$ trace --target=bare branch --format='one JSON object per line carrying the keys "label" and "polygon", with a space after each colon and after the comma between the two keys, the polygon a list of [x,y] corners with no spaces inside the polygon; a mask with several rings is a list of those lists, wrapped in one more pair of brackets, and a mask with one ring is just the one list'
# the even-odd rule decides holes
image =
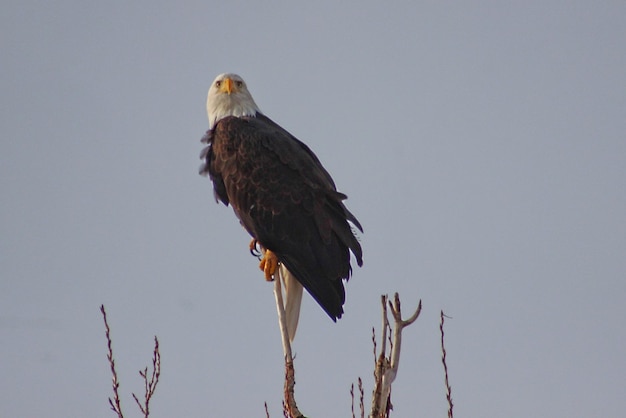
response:
{"label": "bare branch", "polygon": [[148,379],[148,368],[139,371],[140,376],[144,379],[144,403],[142,404],[134,393],[131,394],[143,414],[144,414],[144,418],[149,418],[149,404],[158,383],[160,375],[160,356],[158,339],[155,335],[155,345],[153,353],[152,372],[150,379]]}
{"label": "bare branch", "polygon": [[[149,379],[147,367],[139,371],[140,376],[144,379],[144,389],[145,387],[144,403],[142,404],[134,393],[131,394],[139,407],[145,418],[149,418],[149,402],[155,391],[159,380],[161,368],[160,365],[161,364],[158,339],[155,335],[155,344],[153,353],[152,368],[152,373]],[[113,398],[109,398],[109,403],[112,409],[118,416],[118,418],[124,418],[121,407],[119,392],[119,382],[113,357],[112,342],[110,335],[110,328],[108,324],[105,308],[102,304],[100,309],[103,316],[105,327],[105,333],[107,340],[107,345],[108,351],[107,356],[113,377],[113,390],[114,394]]]}
{"label": "bare branch", "polygon": [[[395,293],[393,303],[389,301],[386,295],[383,295],[381,299],[383,308],[383,334],[381,339],[382,349],[377,361],[375,371],[375,387],[372,399],[372,406],[370,417],[376,418],[389,416],[389,412],[392,408],[390,400],[391,386],[396,377],[399,364],[401,345],[401,336],[403,328],[413,323],[419,315],[422,307],[421,299],[415,312],[406,320],[402,320],[400,299],[398,293]],[[393,341],[389,335],[390,354],[386,358],[386,339],[387,327],[391,331],[387,315],[387,303],[394,319]]]}
{"label": "bare branch", "polygon": [[411,317],[406,320],[402,320],[401,313],[401,307],[398,293],[395,293],[394,298],[394,304],[389,303],[394,320],[394,339],[392,352],[390,356],[391,367],[393,370],[393,380],[398,369],[400,354],[402,330],[407,326],[411,325],[417,318],[421,312],[422,306],[421,299],[416,310]]}
{"label": "bare branch", "polygon": [[372,327],[372,337],[373,349],[374,361],[374,365],[376,365],[377,357],[377,347],[376,338],[375,329],[376,328]]}
{"label": "bare branch", "polygon": [[385,370],[388,366],[388,360],[386,357],[387,331],[389,324],[387,313],[387,307],[388,295],[381,295],[382,315],[381,351],[375,364],[374,375],[374,388],[372,396],[371,417],[378,417],[380,408],[383,384],[382,381]]}
{"label": "bare branch", "polygon": [[120,386],[116,370],[115,363],[113,356],[112,345],[112,341],[110,335],[110,328],[107,321],[106,311],[105,310],[104,305],[101,305],[100,309],[103,316],[105,327],[105,333],[107,341],[107,346],[108,350],[107,354],[107,358],[109,362],[113,378],[112,379],[112,384],[114,396],[108,399],[112,410],[117,414],[118,418],[124,418],[121,408],[121,404],[119,394],[119,386]]}
{"label": "bare branch", "polygon": [[362,381],[362,380],[359,376],[358,381],[358,385],[360,396],[359,402],[360,412],[360,418],[364,418],[365,414],[364,399],[364,391]]}
{"label": "bare branch", "polygon": [[453,404],[451,394],[451,388],[449,384],[448,370],[447,366],[446,357],[446,352],[444,342],[444,319],[446,316],[442,310],[439,317],[441,318],[440,325],[441,341],[442,357],[442,361],[444,369],[445,380],[446,392],[446,398],[449,406],[448,411],[448,418],[453,418]]}
{"label": "bare branch", "polygon": [[382,329],[381,346],[382,344],[381,350],[381,354],[386,353],[387,333],[389,326],[389,322],[387,312],[387,307],[388,295],[381,295],[382,313]]}
{"label": "bare branch", "polygon": [[352,418],[356,418],[355,414],[354,405],[354,400],[355,402],[354,395],[354,383],[352,383],[351,386],[350,390],[351,400],[351,414]]}
{"label": "bare branch", "polygon": [[276,269],[276,277],[274,281],[274,293],[276,301],[277,311],[285,361],[285,376],[284,395],[286,411],[294,418],[305,417],[298,409],[295,399],[294,391],[295,383],[295,373],[289,335],[288,334],[286,318],[282,294],[281,284],[280,269]]}
{"label": "bare branch", "polygon": [[284,400],[282,401],[283,413],[283,417],[286,418],[293,418],[290,414],[288,410],[287,406]]}

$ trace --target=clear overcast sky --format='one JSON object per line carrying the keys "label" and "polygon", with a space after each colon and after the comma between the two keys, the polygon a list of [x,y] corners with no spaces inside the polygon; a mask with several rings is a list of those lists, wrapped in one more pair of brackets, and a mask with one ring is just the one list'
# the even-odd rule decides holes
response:
{"label": "clear overcast sky", "polygon": [[152,404],[152,417],[264,416],[263,402],[267,400],[272,417],[282,416],[282,353],[272,292],[247,249],[249,238],[230,209],[215,203],[209,179],[198,176],[200,140],[208,126],[205,104],[209,84],[219,72],[234,72],[243,76],[262,111],[312,147],[348,198],[347,204],[363,224],[364,264],[348,283],[344,318],[335,324],[306,296],[296,342],[296,393],[300,408],[313,418],[350,416],[350,384],[363,376],[368,400],[372,387],[372,326],[380,327],[379,294],[399,291],[407,314],[423,299],[421,319],[405,330],[399,376],[393,388],[394,417],[446,416],[438,327],[440,309],[453,318],[446,322],[448,361],[456,415],[468,417],[613,417],[623,415],[626,368],[626,6],[623,1],[537,1],[277,2],[51,1],[5,0],[0,8],[0,417],[109,417],[110,381],[100,303],[108,308],[126,416],[139,416],[129,393],[143,393],[138,370],[150,363],[154,334],[161,341],[162,377]]}

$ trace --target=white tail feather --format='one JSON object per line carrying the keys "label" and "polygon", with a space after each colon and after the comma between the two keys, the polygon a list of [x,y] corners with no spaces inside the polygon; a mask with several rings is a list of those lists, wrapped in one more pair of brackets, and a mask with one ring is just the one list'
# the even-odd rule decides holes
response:
{"label": "white tail feather", "polygon": [[303,292],[303,286],[287,269],[282,263],[280,266],[280,276],[284,285],[285,312],[288,332],[290,341],[293,342],[296,332],[299,319],[300,310]]}

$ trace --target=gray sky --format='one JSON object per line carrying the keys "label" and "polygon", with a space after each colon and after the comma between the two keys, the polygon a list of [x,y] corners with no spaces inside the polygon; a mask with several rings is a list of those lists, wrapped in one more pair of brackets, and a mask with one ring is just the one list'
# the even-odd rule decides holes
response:
{"label": "gray sky", "polygon": [[399,376],[393,388],[394,416],[444,416],[446,411],[438,332],[439,309],[454,317],[446,323],[448,360],[456,414],[469,417],[574,417],[623,415],[626,368],[626,135],[626,4],[617,1],[431,2],[286,3],[238,2],[91,2],[8,0],[0,12],[0,104],[0,417],[112,417],[106,399],[111,394],[100,303],[108,308],[127,415],[138,416],[129,393],[143,390],[137,371],[150,362],[154,334],[160,337],[164,372],[151,408],[153,417],[262,416],[266,400],[273,417],[281,416],[282,355],[272,292],[247,250],[248,238],[229,208],[214,203],[210,181],[197,175],[200,140],[207,127],[205,104],[208,85],[219,72],[242,74],[263,111],[313,148],[331,174],[366,230],[362,237],[365,264],[347,285],[346,316],[334,325],[310,298],[306,298],[295,344],[298,402],[308,416],[350,416],[350,384],[363,376],[369,398],[372,380],[371,326],[379,327],[379,294],[400,292],[407,315],[421,297],[425,308],[418,322],[406,330]]}

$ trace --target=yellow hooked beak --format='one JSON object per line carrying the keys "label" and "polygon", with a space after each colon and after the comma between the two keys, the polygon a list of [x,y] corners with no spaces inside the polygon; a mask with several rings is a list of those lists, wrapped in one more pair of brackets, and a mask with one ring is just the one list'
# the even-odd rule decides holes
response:
{"label": "yellow hooked beak", "polygon": [[221,86],[221,91],[226,93],[230,95],[231,93],[234,89],[234,84],[232,79],[230,78],[225,78],[222,83]]}

